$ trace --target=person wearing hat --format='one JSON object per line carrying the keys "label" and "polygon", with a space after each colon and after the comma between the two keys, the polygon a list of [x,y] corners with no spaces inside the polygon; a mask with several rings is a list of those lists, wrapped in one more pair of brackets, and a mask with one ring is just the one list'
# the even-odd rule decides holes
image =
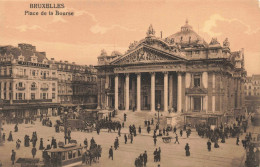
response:
{"label": "person wearing hat", "polygon": [[14,165],[14,162],[16,158],[16,153],[13,149],[12,152],[11,157],[12,165]]}
{"label": "person wearing hat", "polygon": [[111,145],[111,148],[109,150],[109,159],[111,157],[113,161],[113,149]]}
{"label": "person wearing hat", "polygon": [[190,150],[189,152],[190,148],[188,142],[185,147],[186,155],[186,156],[190,156]]}
{"label": "person wearing hat", "polygon": [[144,166],[146,167],[146,164],[148,160],[147,154],[146,150],[143,155]]}

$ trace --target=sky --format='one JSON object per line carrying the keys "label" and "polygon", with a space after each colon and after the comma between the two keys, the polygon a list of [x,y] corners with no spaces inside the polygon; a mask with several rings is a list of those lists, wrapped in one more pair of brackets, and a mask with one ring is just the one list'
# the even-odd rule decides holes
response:
{"label": "sky", "polygon": [[[169,36],[179,31],[181,26],[185,24],[186,18],[196,32],[209,43],[212,37],[216,37],[221,44],[227,37],[230,42],[230,47],[232,51],[237,51],[244,47],[245,53],[245,65],[248,75],[256,74],[260,74],[260,0],[144,0],[146,1],[138,0],[0,0],[0,45],[10,45],[17,46],[18,43],[28,43],[36,46],[37,51],[45,51],[48,58],[55,58],[55,60],[65,60],[79,64],[93,65],[97,65],[97,58],[104,48],[109,55],[114,49],[123,53],[128,49],[131,42],[143,39],[150,24],[152,24],[156,32],[155,36],[160,36],[161,30],[163,37]],[[74,12],[74,16],[40,15],[25,15],[25,11],[35,12],[52,11],[56,10],[67,12]],[[30,3],[37,3],[64,4],[65,8],[61,9],[30,9]]]}

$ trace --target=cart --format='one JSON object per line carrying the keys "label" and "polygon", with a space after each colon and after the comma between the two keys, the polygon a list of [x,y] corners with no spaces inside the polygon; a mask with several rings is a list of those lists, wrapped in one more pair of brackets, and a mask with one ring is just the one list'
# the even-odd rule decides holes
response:
{"label": "cart", "polygon": [[173,137],[166,136],[168,137],[162,137],[163,142],[166,143],[170,143],[172,138]]}

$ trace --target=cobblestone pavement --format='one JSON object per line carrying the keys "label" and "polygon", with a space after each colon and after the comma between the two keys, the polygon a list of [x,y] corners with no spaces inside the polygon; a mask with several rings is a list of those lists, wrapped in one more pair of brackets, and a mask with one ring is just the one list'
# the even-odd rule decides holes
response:
{"label": "cobblestone pavement", "polygon": [[[76,131],[71,134],[73,139],[75,139],[83,145],[83,141],[86,137],[89,141],[93,136],[97,144],[101,144],[102,148],[102,156],[98,163],[93,163],[92,166],[97,167],[97,166],[104,167],[130,167],[134,166],[134,160],[142,153],[146,150],[148,154],[148,160],[147,167],[157,167],[159,163],[163,167],[221,167],[244,167],[244,162],[245,152],[241,144],[237,147],[235,138],[228,138],[225,144],[219,143],[220,149],[212,148],[212,152],[208,152],[206,142],[207,144],[207,139],[199,137],[195,131],[193,130],[190,137],[186,139],[186,135],[184,132],[184,136],[179,138],[180,144],[174,144],[174,138],[171,143],[163,143],[162,139],[158,136],[158,141],[156,147],[154,145],[152,136],[147,134],[146,130],[142,128],[142,134],[134,138],[133,144],[128,143],[124,145],[124,139],[122,134],[120,138],[119,136],[120,145],[118,150],[114,151],[114,160],[108,159],[108,151],[111,145],[113,145],[114,140],[117,136],[117,133],[109,133],[105,130],[102,130],[100,135],[97,135],[96,132],[90,133]],[[34,125],[28,124],[19,124],[19,131],[13,134],[14,142],[10,142],[6,141],[3,146],[0,146],[0,159],[4,166],[11,166],[11,162],[10,158],[12,148],[17,152],[16,160],[17,158],[24,157],[32,158],[31,150],[32,146],[28,147],[24,147],[23,142],[25,133],[31,137],[33,131],[37,131],[38,139],[36,147],[37,149],[39,148],[39,139],[44,138],[44,147],[50,142],[53,135],[58,141],[64,141],[64,133],[55,133],[54,127],[50,127],[42,126],[38,119]],[[161,156],[161,162],[157,163],[153,162],[153,151],[160,146],[162,151]],[[6,134],[6,139],[8,138],[9,130],[14,131],[14,125],[4,125],[3,127]],[[190,146],[191,156],[186,158],[184,148],[187,142]],[[18,150],[15,149],[15,142],[18,138],[22,141],[21,148]],[[36,158],[41,158],[42,153],[39,149],[36,154]],[[128,127],[125,127],[122,131],[122,133],[128,133]],[[52,117],[53,122],[58,117]],[[175,137],[171,131],[170,136]],[[131,121],[130,117],[127,121]],[[179,133],[178,129],[176,133]]]}

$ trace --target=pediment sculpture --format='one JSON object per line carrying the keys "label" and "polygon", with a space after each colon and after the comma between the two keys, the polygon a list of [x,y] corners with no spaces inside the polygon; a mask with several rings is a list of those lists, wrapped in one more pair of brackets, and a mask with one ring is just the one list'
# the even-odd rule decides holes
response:
{"label": "pediment sculpture", "polygon": [[116,64],[127,64],[141,62],[150,62],[166,60],[170,60],[170,58],[165,57],[167,56],[156,55],[155,53],[144,51],[138,51],[140,52],[136,52],[128,55],[117,62]]}

